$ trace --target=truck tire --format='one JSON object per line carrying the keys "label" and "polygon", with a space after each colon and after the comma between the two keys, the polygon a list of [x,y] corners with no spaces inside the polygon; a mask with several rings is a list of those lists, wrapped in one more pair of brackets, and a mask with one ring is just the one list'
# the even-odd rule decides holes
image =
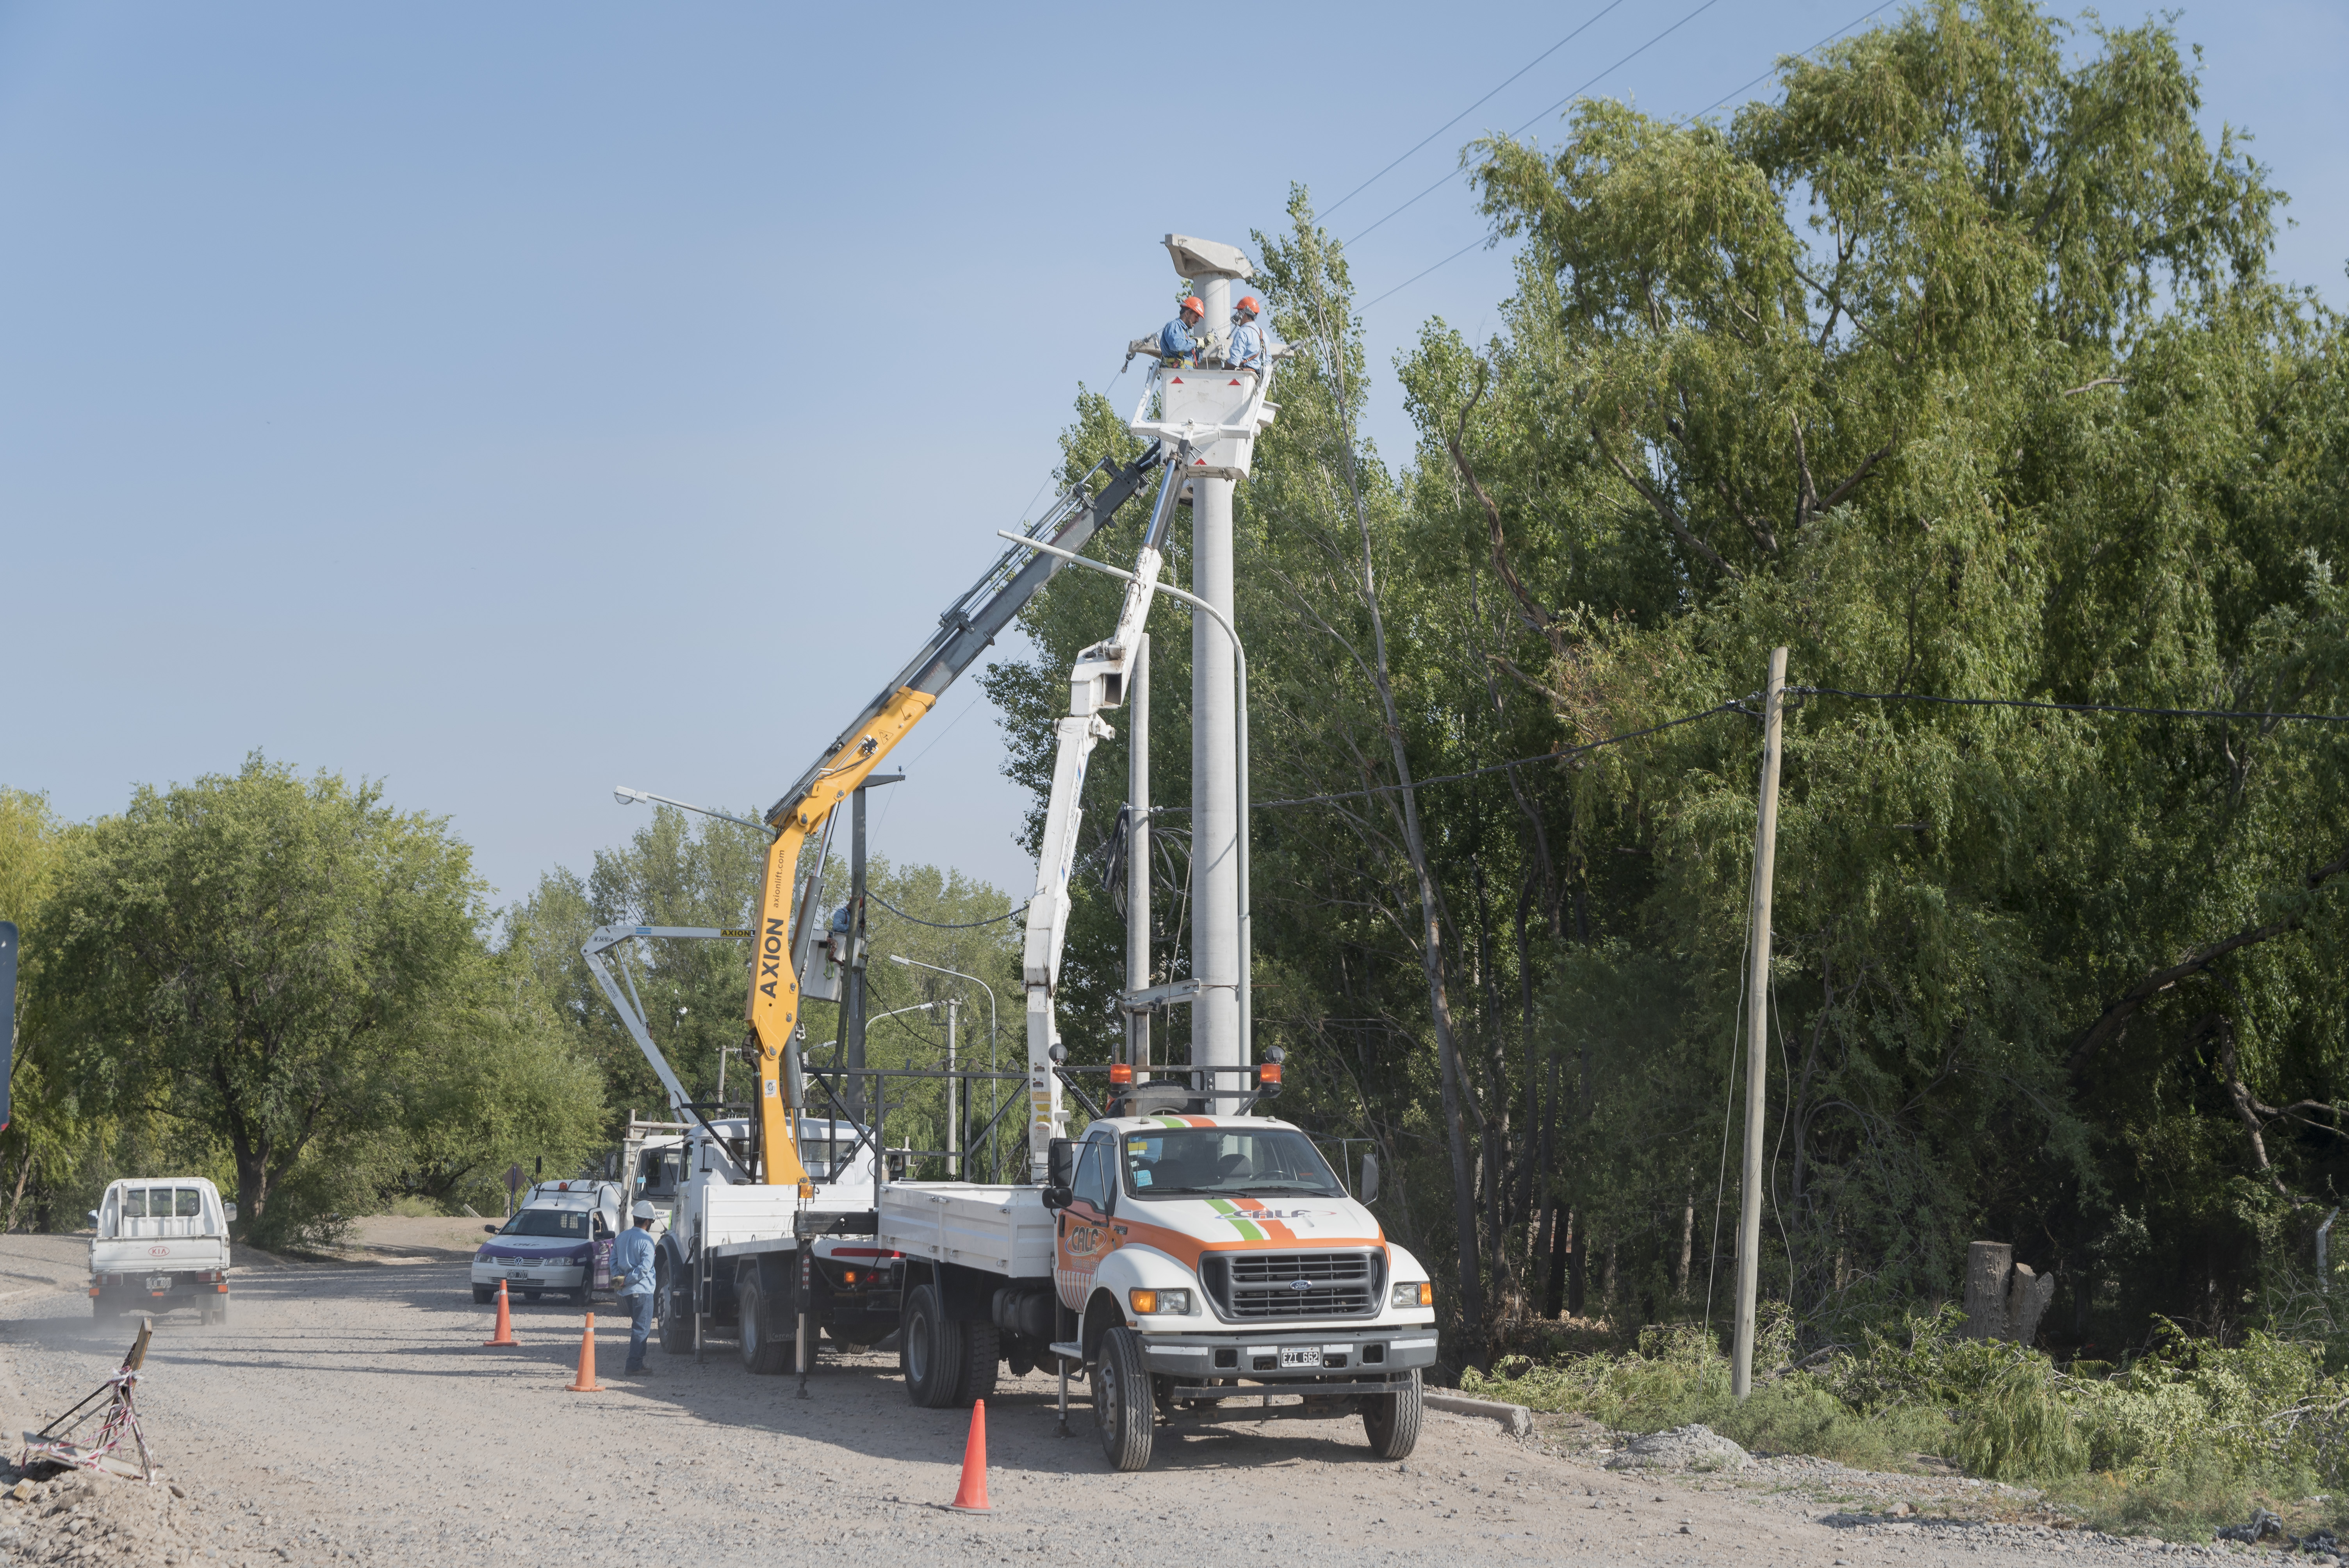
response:
{"label": "truck tire", "polygon": [[901,1320],[899,1358],[909,1399],[919,1408],[946,1408],[955,1405],[962,1379],[964,1340],[959,1326],[945,1318],[936,1285],[925,1283],[908,1295]]}
{"label": "truck tire", "polygon": [[93,1319],[105,1320],[118,1317],[123,1310],[120,1299],[101,1295],[92,1298]]}
{"label": "truck tire", "polygon": [[474,1284],[471,1288],[474,1305],[489,1305],[493,1301],[495,1293],[492,1287],[478,1284]]}
{"label": "truck tire", "polygon": [[795,1341],[792,1336],[772,1334],[763,1291],[755,1276],[742,1281],[738,1289],[738,1339],[742,1365],[751,1374],[772,1377],[793,1370]]}
{"label": "truck tire", "polygon": [[1414,1449],[1424,1419],[1423,1384],[1421,1372],[1415,1368],[1393,1395],[1366,1397],[1362,1402],[1364,1425],[1373,1453],[1382,1460],[1405,1460]]}
{"label": "truck tire", "polygon": [[1135,1332],[1121,1326],[1111,1328],[1103,1338],[1092,1376],[1092,1399],[1096,1430],[1103,1453],[1115,1470],[1132,1472],[1145,1469],[1150,1461],[1154,1433],[1155,1406],[1151,1383]]}
{"label": "truck tire", "polygon": [[992,1323],[966,1322],[958,1325],[962,1334],[962,1367],[955,1403],[966,1407],[978,1400],[993,1397],[997,1386],[1000,1357],[1000,1329]]}
{"label": "truck tire", "polygon": [[657,1299],[659,1304],[659,1336],[661,1347],[666,1354],[679,1355],[689,1354],[693,1348],[692,1306],[687,1292],[673,1278],[673,1270],[667,1258],[664,1257],[657,1262]]}
{"label": "truck tire", "polygon": [[228,1323],[230,1309],[228,1297],[222,1296],[212,1305],[202,1309],[202,1322],[220,1325]]}

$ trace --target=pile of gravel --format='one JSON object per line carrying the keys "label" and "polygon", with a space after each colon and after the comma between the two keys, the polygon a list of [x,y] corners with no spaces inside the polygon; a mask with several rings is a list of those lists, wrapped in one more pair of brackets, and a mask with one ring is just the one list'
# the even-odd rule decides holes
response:
{"label": "pile of gravel", "polygon": [[1690,1425],[1638,1438],[1605,1462],[1609,1470],[1646,1469],[1714,1471],[1743,1469],[1752,1461],[1745,1449],[1702,1424]]}
{"label": "pile of gravel", "polygon": [[19,1480],[0,1492],[0,1561],[36,1563],[95,1561],[140,1568],[166,1568],[189,1562],[194,1551],[187,1504],[167,1482],[152,1485],[77,1470],[48,1480]]}

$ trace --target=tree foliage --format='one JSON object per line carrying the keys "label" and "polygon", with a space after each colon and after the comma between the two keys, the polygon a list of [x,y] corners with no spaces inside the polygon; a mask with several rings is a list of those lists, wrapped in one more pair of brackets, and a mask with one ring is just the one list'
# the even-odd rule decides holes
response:
{"label": "tree foliage", "polygon": [[[1401,1165],[1397,1233],[1448,1243],[1467,1264],[1453,1303],[1475,1339],[1482,1288],[1509,1315],[1698,1313],[1723,1256],[1713,1214],[1737,1202],[1732,1103],[1760,736],[1744,699],[1784,643],[1798,690],[1789,715],[1774,923],[1765,1284],[1816,1329],[1954,1289],[1966,1240],[1997,1235],[2066,1286],[2050,1328],[2075,1340],[2137,1334],[2155,1311],[2230,1333],[2262,1276],[2300,1247],[2343,1174],[2343,728],[2273,716],[2349,711],[2342,479],[2349,440],[2337,321],[2266,270],[2281,201],[2233,128],[2206,137],[2195,70],[2168,24],[2070,30],[2025,3],[1936,4],[1782,68],[1778,94],[1723,123],[1660,121],[1616,102],[1576,105],[1557,145],[1494,138],[1467,152],[1485,211],[1519,266],[1503,331],[1480,345],[1433,321],[1398,366],[1420,444],[1394,471],[1352,429],[1364,377],[1341,255],[1299,199],[1288,231],[1257,246],[1279,335],[1299,347],[1239,504],[1239,621],[1252,655],[1260,1037],[1299,1049],[1290,1109],[1330,1135],[1370,1139]],[[1036,662],[998,677],[1020,777],[1042,790],[1037,737],[1071,655],[1107,624],[1108,594],[1062,579],[1029,614]],[[1096,892],[1071,923],[1078,1019],[1106,1052],[1116,916]],[[2234,719],[1942,706],[1834,694],[1920,694],[2252,714]],[[1180,692],[1157,709],[1159,798],[1183,800]],[[1123,438],[1090,400],[1069,437],[1073,468]],[[1090,833],[1112,820],[1123,769],[1096,761]],[[1415,886],[1413,806],[1434,886]],[[1616,746],[1593,743],[1707,712],[1713,716]]]}

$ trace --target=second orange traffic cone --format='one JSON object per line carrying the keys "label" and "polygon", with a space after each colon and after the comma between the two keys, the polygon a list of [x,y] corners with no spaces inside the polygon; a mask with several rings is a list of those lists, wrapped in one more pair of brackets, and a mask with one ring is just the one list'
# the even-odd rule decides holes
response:
{"label": "second orange traffic cone", "polygon": [[566,1392],[598,1392],[603,1391],[595,1377],[595,1317],[591,1312],[586,1316],[575,1379],[573,1384],[566,1386]]}
{"label": "second orange traffic cone", "polygon": [[495,1336],[492,1340],[481,1343],[486,1346],[512,1346],[519,1345],[512,1333],[506,1283],[501,1280],[496,1299],[497,1311],[496,1315]]}
{"label": "second orange traffic cone", "polygon": [[950,1509],[957,1511],[972,1512],[991,1511],[986,1486],[986,1445],[984,1400],[975,1401],[971,1424],[967,1440],[960,1485]]}

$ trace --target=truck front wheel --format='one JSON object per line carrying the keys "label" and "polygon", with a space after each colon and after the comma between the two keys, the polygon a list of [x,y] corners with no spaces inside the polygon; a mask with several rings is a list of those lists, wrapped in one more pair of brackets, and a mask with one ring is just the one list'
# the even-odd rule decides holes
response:
{"label": "truck front wheel", "polygon": [[1154,1398],[1136,1333],[1122,1326],[1111,1328],[1104,1336],[1092,1377],[1092,1403],[1096,1430],[1107,1460],[1119,1471],[1138,1471],[1148,1466],[1154,1432]]}
{"label": "truck front wheel", "polygon": [[960,1325],[946,1319],[936,1286],[927,1283],[916,1288],[906,1299],[900,1326],[900,1364],[909,1398],[919,1408],[946,1408],[955,1405],[962,1379],[965,1343]]}
{"label": "truck front wheel", "polygon": [[1364,1424],[1372,1451],[1381,1460],[1402,1460],[1413,1451],[1424,1419],[1423,1386],[1421,1371],[1413,1369],[1395,1394],[1366,1397],[1362,1401]]}

